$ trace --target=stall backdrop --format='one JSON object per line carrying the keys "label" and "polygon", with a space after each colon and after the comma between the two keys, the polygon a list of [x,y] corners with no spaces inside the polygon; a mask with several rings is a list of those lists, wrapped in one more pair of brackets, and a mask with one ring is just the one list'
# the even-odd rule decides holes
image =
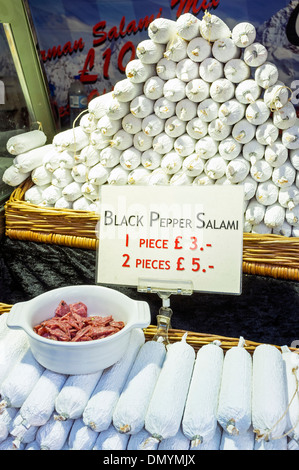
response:
{"label": "stall backdrop", "polygon": [[255,25],[257,32],[257,40],[267,47],[269,54],[268,60],[276,64],[280,72],[280,79],[293,90],[292,102],[297,106],[299,102],[299,0],[274,0],[265,2],[258,0],[134,0],[42,0],[28,0],[47,76],[62,119],[68,115],[68,91],[74,76],[79,74],[89,97],[111,91],[116,82],[125,78],[125,65],[135,57],[135,49],[139,42],[148,38],[147,29],[150,22],[157,17],[175,19],[184,13],[189,12],[201,19],[206,10],[217,15],[231,27],[242,21],[248,21]]}

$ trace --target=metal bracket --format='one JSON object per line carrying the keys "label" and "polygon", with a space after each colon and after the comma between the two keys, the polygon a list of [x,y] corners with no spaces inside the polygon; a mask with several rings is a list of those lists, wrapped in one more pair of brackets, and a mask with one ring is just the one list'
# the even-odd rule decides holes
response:
{"label": "metal bracket", "polygon": [[153,338],[154,342],[158,340],[158,338],[163,338],[163,343],[166,345],[170,343],[168,334],[171,327],[171,319],[173,312],[170,306],[170,295],[191,295],[193,292],[193,285],[191,281],[168,281],[156,279],[156,280],[145,278],[140,278],[137,287],[138,292],[149,293],[156,293],[162,300],[162,307],[160,307],[159,312],[156,317],[157,319],[157,331]]}

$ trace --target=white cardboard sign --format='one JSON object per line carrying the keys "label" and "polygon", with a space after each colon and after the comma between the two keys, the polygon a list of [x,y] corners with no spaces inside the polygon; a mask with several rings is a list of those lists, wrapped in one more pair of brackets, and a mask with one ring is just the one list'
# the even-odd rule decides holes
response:
{"label": "white cardboard sign", "polygon": [[138,287],[141,278],[146,278],[155,285],[159,280],[173,283],[179,287],[180,283],[191,282],[194,291],[237,294],[241,292],[243,242],[243,211],[244,197],[242,185],[215,185],[199,187],[191,186],[123,186],[119,187],[106,185],[101,188],[101,207],[99,233],[99,244],[97,260],[97,283]]}

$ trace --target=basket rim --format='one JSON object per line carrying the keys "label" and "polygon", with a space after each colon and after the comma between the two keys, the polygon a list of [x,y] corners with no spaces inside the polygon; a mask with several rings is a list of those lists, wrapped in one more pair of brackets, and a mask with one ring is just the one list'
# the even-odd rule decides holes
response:
{"label": "basket rim", "polygon": [[[80,211],[72,209],[68,209],[45,207],[46,208],[24,201],[25,192],[35,184],[29,176],[26,180],[17,187],[14,190],[5,204],[6,209],[15,203],[20,204],[33,212],[41,213],[44,209],[46,215],[56,215],[61,214],[72,218],[85,216],[89,219],[98,221],[100,216],[96,212],[90,211]],[[271,243],[278,244],[285,244],[290,246],[290,247],[299,245],[299,237],[289,237],[277,234],[260,234],[243,232],[243,240],[246,242],[260,242],[271,247]]]}
{"label": "basket rim", "polygon": [[25,181],[14,190],[5,204],[5,209],[8,210],[9,206],[13,206],[16,204],[20,204],[23,209],[25,208],[29,211],[36,212],[40,214],[44,213],[46,216],[52,215],[56,215],[60,214],[71,218],[78,217],[83,218],[85,217],[92,220],[93,219],[97,221],[99,220],[99,214],[93,211],[80,211],[72,209],[68,209],[47,207],[41,207],[41,206],[26,202],[24,199],[26,191],[35,185],[30,176],[29,176]]}
{"label": "basket rim", "polygon": [[[222,348],[225,351],[234,346],[237,346],[240,338],[230,337],[220,335],[196,332],[188,330],[170,328],[168,331],[168,338],[170,343],[182,340],[183,335],[187,333],[186,341],[197,351],[201,347],[207,344],[209,344],[215,341],[219,341]],[[150,324],[149,326],[143,329],[144,334],[147,341],[152,340],[157,332],[157,325]],[[251,353],[253,353],[256,347],[262,344],[269,344],[271,343],[263,343],[245,339],[244,348]],[[6,312],[8,315],[13,305],[0,302],[0,317]],[[297,348],[289,347],[290,350],[299,354],[299,349]],[[281,351],[281,346],[273,344],[270,345],[274,346]]]}
{"label": "basket rim", "polygon": [[[72,247],[96,250],[99,245],[99,238],[96,232],[101,215],[90,211],[77,211],[73,209],[45,208],[26,202],[24,198],[26,190],[35,184],[29,176],[25,181],[14,190],[5,206],[6,225],[5,230],[6,235],[11,239],[67,246]],[[243,247],[242,268],[244,273],[299,281],[299,237],[288,237],[277,234],[259,234],[243,232]]]}

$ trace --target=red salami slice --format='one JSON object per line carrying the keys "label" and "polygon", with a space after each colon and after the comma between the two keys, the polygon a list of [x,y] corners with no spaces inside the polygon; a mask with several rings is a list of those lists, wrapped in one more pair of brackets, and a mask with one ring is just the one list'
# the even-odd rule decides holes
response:
{"label": "red salami slice", "polygon": [[109,326],[104,326],[106,327],[96,327],[92,329],[92,334],[95,339],[99,337],[107,336],[117,332],[119,330],[113,327]]}
{"label": "red salami slice", "polygon": [[86,318],[85,323],[93,324],[95,326],[105,326],[109,325],[112,320],[113,320],[112,316],[103,317],[97,316],[93,316],[95,317],[90,317]]}
{"label": "red salami slice", "polygon": [[111,321],[109,324],[109,325],[114,327],[120,330],[121,329],[124,327],[124,322],[120,321]]}
{"label": "red salami slice", "polygon": [[87,306],[82,302],[76,302],[68,305],[63,299],[56,308],[54,317],[44,321],[40,324],[34,327],[34,331],[40,336],[57,341],[79,342],[86,341],[90,341],[103,338],[115,334],[125,326],[123,321],[115,321],[111,315],[103,317],[97,315],[93,316],[87,316]]}
{"label": "red salami slice", "polygon": [[87,316],[87,308],[85,304],[81,302],[77,302],[77,303],[70,304],[70,309],[71,313],[75,313],[80,316],[85,317]]}
{"label": "red salami slice", "polygon": [[70,311],[70,308],[68,304],[67,304],[63,299],[58,306],[55,311],[55,316],[61,317],[66,314]]}
{"label": "red salami slice", "polygon": [[75,335],[71,340],[72,342],[81,341],[83,336],[90,338],[91,341],[92,337],[91,338],[92,331],[92,327],[89,325],[84,328],[78,331]]}

